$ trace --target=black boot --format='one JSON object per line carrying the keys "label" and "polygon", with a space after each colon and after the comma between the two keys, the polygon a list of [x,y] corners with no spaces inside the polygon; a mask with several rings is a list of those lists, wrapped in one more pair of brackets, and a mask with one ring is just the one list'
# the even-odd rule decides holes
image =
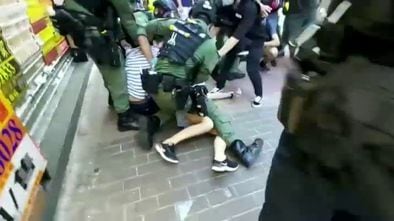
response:
{"label": "black boot", "polygon": [[88,60],[87,54],[83,51],[77,48],[73,48],[72,50],[71,48],[71,54],[73,58],[73,62],[78,63],[87,62]]}
{"label": "black boot", "polygon": [[128,110],[127,112],[121,113],[118,114],[118,130],[122,132],[132,130],[138,130],[139,128],[139,123],[137,117],[130,111],[132,110]]}
{"label": "black boot", "polygon": [[230,146],[231,149],[244,165],[249,168],[253,165],[261,153],[264,142],[263,140],[258,138],[251,145],[247,146],[246,145],[243,141],[239,140],[235,140]]}
{"label": "black boot", "polygon": [[140,146],[144,149],[150,150],[152,148],[153,144],[154,135],[157,133],[160,128],[161,121],[159,117],[155,116],[148,116],[146,117],[142,117],[141,122],[141,129],[140,129],[138,134],[137,135],[137,141]]}
{"label": "black boot", "polygon": [[267,65],[263,59],[259,64],[260,66],[260,71],[264,73],[270,71],[270,69]]}

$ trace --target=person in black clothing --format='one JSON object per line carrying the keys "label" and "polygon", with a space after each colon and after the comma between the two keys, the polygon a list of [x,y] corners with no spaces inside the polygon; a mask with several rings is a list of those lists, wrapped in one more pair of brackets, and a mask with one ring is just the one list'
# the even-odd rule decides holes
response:
{"label": "person in black clothing", "polygon": [[[262,20],[261,12],[262,8],[259,2],[252,0],[237,0],[231,5],[225,6],[219,5],[217,10],[218,14],[217,22],[216,26],[223,27],[230,27],[232,33],[230,38],[225,43],[218,52],[221,57],[225,56],[220,73],[214,77],[217,82],[217,87],[212,90],[211,93],[221,93],[221,91],[225,86],[226,80],[228,80],[228,73],[237,56],[238,53],[245,50],[249,52],[246,59],[247,65],[247,72],[254,88],[256,96],[252,103],[252,107],[260,107],[262,104],[263,89],[262,88],[262,80],[259,71],[259,64],[260,60],[263,55],[263,48],[265,37],[265,29]],[[266,5],[265,10],[269,12],[270,8]]]}

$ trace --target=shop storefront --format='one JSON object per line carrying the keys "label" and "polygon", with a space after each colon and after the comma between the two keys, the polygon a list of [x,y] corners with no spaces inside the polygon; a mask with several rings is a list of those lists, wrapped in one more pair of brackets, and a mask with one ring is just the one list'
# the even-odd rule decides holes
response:
{"label": "shop storefront", "polygon": [[[68,52],[69,47],[64,37],[55,30],[48,15],[48,7],[52,7],[51,0],[0,0],[0,87],[3,97],[7,102],[30,136],[35,145],[39,146],[44,158],[49,159],[46,167],[52,179],[50,192],[46,193],[46,202],[56,205],[55,201],[61,185],[63,175],[72,141],[79,112],[92,63],[74,64]],[[11,220],[18,220],[25,215],[21,213],[18,219]],[[2,182],[0,178],[0,188]]]}

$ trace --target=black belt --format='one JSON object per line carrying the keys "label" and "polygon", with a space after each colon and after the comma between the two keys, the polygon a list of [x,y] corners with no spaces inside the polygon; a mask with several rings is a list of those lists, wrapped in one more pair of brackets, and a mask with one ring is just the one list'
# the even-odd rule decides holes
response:
{"label": "black belt", "polygon": [[161,73],[162,77],[161,82],[163,87],[163,91],[168,92],[170,92],[174,90],[175,89],[182,89],[189,86],[190,84],[186,81],[188,80],[180,78],[169,74]]}

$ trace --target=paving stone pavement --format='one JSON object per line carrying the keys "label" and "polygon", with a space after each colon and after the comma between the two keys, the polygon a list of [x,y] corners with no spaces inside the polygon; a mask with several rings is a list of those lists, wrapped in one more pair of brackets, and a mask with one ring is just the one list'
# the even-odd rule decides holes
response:
{"label": "paving stone pavement", "polygon": [[[121,133],[116,131],[115,116],[106,104],[107,96],[98,73],[91,76],[72,150],[61,197],[57,211],[56,220],[103,221],[216,221],[226,220],[241,221],[256,221],[264,199],[264,191],[271,162],[282,128],[276,117],[284,69],[279,67],[264,75],[264,104],[262,108],[251,109],[252,89],[248,78],[228,83],[228,89],[235,89],[240,86],[244,93],[235,99],[218,101],[221,110],[231,115],[238,137],[250,143],[256,136],[265,139],[264,150],[255,166],[249,169],[242,167],[235,173],[220,174],[212,172],[210,168],[213,154],[213,137],[205,136],[192,139],[177,146],[177,152],[181,162],[177,165],[170,165],[165,162],[153,151],[146,151],[137,146],[135,140],[135,132]],[[163,137],[171,135],[176,129],[169,127],[159,135]]]}

